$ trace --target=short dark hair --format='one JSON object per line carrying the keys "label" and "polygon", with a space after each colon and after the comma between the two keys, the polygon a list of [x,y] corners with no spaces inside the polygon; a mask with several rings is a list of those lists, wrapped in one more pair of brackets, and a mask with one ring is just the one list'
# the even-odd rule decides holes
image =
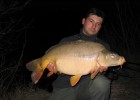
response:
{"label": "short dark hair", "polygon": [[90,16],[91,15],[96,15],[104,19],[105,15],[104,12],[96,8],[90,8],[85,14],[84,18],[86,18]]}

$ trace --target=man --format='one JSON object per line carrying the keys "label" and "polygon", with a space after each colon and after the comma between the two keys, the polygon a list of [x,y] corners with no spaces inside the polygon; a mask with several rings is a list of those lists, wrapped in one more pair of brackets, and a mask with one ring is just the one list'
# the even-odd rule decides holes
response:
{"label": "man", "polygon": [[[49,98],[49,100],[107,100],[109,99],[110,91],[110,80],[105,77],[104,74],[99,74],[92,80],[91,80],[89,75],[87,75],[83,76],[77,85],[73,87],[71,86],[69,81],[70,77],[71,76],[66,75],[62,75],[60,74],[57,79],[53,82],[53,88],[54,88],[53,92]],[[110,49],[109,45],[97,37],[97,35],[102,26],[102,25],[104,18],[104,13],[98,9],[94,8],[91,8],[86,14],[82,21],[83,28],[81,29],[80,34],[77,34],[73,36],[67,37],[61,40],[61,42],[72,41],[80,39],[89,41],[98,42],[102,44],[108,49]],[[51,64],[49,65],[48,66],[50,71],[57,71],[56,67]],[[107,66],[104,66],[103,69],[100,70],[100,72],[106,71],[107,70]]]}

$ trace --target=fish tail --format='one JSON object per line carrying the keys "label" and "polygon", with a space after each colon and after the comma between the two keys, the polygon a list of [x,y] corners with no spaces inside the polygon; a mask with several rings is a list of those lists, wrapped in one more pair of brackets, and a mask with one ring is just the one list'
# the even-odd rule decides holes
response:
{"label": "fish tail", "polygon": [[33,71],[31,75],[32,82],[35,84],[37,84],[37,83],[43,74],[44,70],[42,67],[41,65],[40,67],[40,59],[38,59],[40,58],[33,60],[30,62],[26,64],[26,68],[30,71]]}
{"label": "fish tail", "polygon": [[33,60],[29,62],[26,64],[26,68],[30,71],[34,71],[36,69],[38,62],[39,64],[40,59],[39,58],[34,60]]}
{"label": "fish tail", "polygon": [[42,76],[44,71],[43,68],[41,71],[40,66],[37,66],[35,70],[32,72],[31,77],[33,83],[35,84],[39,83],[38,82]]}

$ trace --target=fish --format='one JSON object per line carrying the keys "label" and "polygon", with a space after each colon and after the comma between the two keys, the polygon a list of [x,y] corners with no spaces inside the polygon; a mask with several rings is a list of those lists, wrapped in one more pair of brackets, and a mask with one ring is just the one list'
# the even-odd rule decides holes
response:
{"label": "fish", "polygon": [[[56,67],[57,71],[63,74],[70,75],[70,82],[71,86],[75,86],[83,75],[91,74],[91,79],[95,79],[94,78],[100,71],[100,70],[103,66],[110,67],[115,66],[122,65],[126,62],[124,57],[119,55],[116,53],[106,49],[101,43],[94,42],[82,40],[77,40],[68,42],[60,43],[50,47],[45,53],[45,54],[38,58],[34,59],[26,64],[26,68],[30,71],[32,71],[31,78],[33,83],[36,85],[42,76],[45,69],[49,67],[48,66],[49,64],[53,64]],[[52,71],[50,71],[47,76],[49,77],[50,76],[55,73]]]}

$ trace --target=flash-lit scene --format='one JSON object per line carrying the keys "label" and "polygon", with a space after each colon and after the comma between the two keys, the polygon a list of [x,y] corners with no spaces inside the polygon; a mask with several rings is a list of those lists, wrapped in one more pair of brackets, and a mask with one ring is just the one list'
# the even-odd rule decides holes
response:
{"label": "flash-lit scene", "polygon": [[140,51],[140,12],[140,1],[126,0],[55,0],[1,0],[0,3],[0,71],[0,100],[139,100],[140,98]]}

